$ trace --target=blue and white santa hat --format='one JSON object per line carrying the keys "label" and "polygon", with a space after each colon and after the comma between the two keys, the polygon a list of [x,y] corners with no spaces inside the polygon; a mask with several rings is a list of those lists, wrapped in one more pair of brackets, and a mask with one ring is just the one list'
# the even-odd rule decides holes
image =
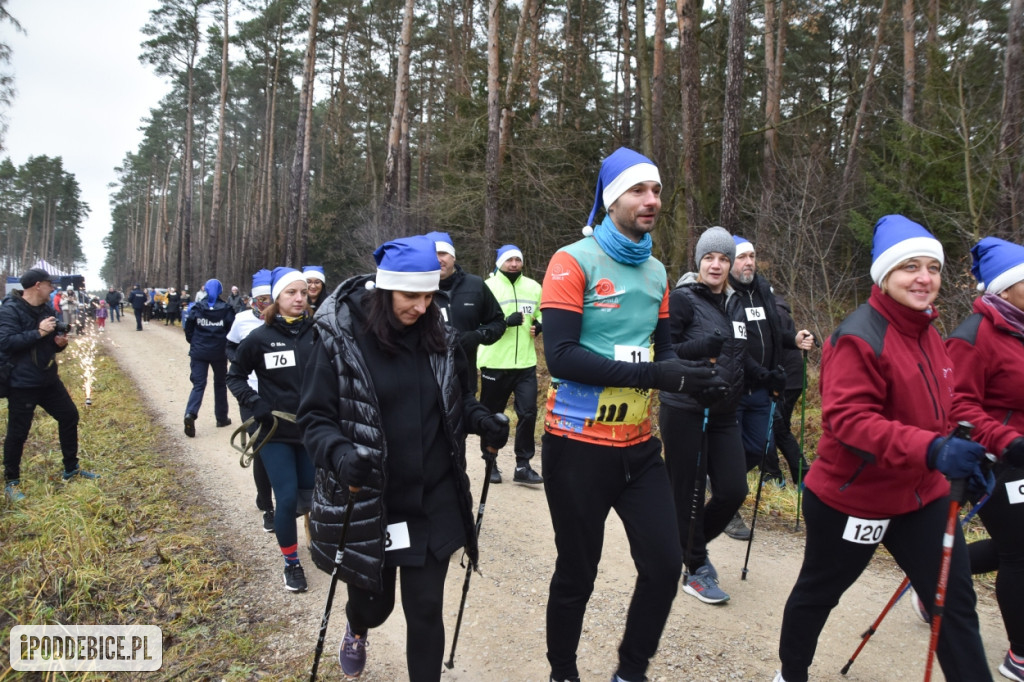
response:
{"label": "blue and white santa hat", "polygon": [[302,273],[307,280],[312,279],[316,279],[326,284],[325,272],[323,266],[313,265],[304,265],[302,271]]}
{"label": "blue and white santa hat", "polygon": [[271,295],[274,302],[290,283],[301,282],[305,283],[306,279],[302,272],[296,269],[288,267],[276,267],[272,272],[272,286]]}
{"label": "blue and white santa hat", "polygon": [[977,290],[990,294],[998,294],[1024,279],[1024,246],[1019,245],[996,237],[984,237],[971,250],[973,263],[970,271],[978,281]]}
{"label": "blue and white santa hat", "polygon": [[[375,250],[373,256],[378,266],[375,284],[376,288],[393,291],[414,292],[433,292],[438,289],[441,270],[434,239],[429,235],[419,235],[393,240],[383,244]],[[372,288],[371,283],[367,283],[367,288]]]}
{"label": "blue and white santa hat", "polygon": [[938,260],[941,266],[944,262],[944,253],[941,243],[923,226],[901,215],[895,214],[884,216],[878,220],[874,228],[872,259],[870,274],[874,283],[879,286],[893,269],[908,259],[919,257],[929,257]]}
{"label": "blue and white santa hat", "polygon": [[252,275],[252,288],[251,295],[254,297],[267,295],[271,295],[272,289],[273,276],[271,271],[267,269],[261,269]]}
{"label": "blue and white santa hat", "polygon": [[433,231],[427,233],[425,236],[431,239],[435,242],[435,252],[442,252],[450,254],[454,257],[456,254],[452,239],[448,233],[444,232]]}
{"label": "blue and white santa hat", "polygon": [[747,239],[738,235],[733,235],[733,240],[735,244],[735,257],[737,258],[745,254],[754,252],[755,250],[754,245]]}
{"label": "blue and white santa hat", "polygon": [[595,200],[583,233],[588,236],[593,233],[589,228],[593,225],[598,212],[603,206],[605,210],[630,188],[640,183],[653,181],[661,184],[660,174],[655,164],[645,156],[631,149],[621,147],[617,149],[602,162],[595,191]]}
{"label": "blue and white santa hat", "polygon": [[497,249],[496,266],[499,270],[504,263],[511,258],[516,257],[523,261],[523,255],[520,249],[516,246],[512,244],[506,244]]}

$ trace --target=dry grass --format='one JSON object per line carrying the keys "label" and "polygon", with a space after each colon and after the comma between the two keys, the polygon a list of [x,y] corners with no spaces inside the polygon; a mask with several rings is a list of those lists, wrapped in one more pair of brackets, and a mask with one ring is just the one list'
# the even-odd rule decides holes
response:
{"label": "dry grass", "polygon": [[[0,595],[0,640],[6,648],[12,626],[22,624],[146,624],[163,628],[163,668],[157,673],[138,673],[147,679],[234,680],[287,677],[293,670],[258,670],[256,662],[270,632],[280,627],[251,608],[258,600],[246,597],[246,583],[252,579],[246,566],[232,559],[232,549],[220,546],[208,510],[194,500],[195,483],[154,424],[154,419],[129,380],[101,350],[97,354],[92,406],[85,407],[80,357],[63,353],[61,375],[81,412],[80,457],[83,467],[101,474],[101,480],[63,483],[56,423],[38,409],[22,465],[22,487],[27,499],[14,505],[0,498],[0,574],[5,577]],[[0,673],[0,680],[23,678],[5,666]],[[6,430],[6,401],[0,401],[0,429]],[[85,679],[85,675],[54,674],[47,679]],[[129,673],[117,673],[118,680],[132,678]]]}

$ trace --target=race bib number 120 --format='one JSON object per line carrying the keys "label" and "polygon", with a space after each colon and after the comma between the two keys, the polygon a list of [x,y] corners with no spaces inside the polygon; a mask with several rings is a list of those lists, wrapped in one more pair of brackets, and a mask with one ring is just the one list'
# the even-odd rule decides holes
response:
{"label": "race bib number 120", "polygon": [[842,536],[844,540],[860,544],[878,544],[883,538],[890,521],[889,519],[862,519],[850,516],[848,519]]}

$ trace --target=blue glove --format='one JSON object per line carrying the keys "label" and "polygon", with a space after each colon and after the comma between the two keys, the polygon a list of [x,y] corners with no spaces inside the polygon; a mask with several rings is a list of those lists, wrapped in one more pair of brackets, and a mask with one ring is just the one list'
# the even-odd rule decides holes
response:
{"label": "blue glove", "polygon": [[937,469],[951,480],[970,478],[976,471],[980,473],[979,464],[986,460],[984,447],[978,443],[951,436],[947,438],[937,438],[933,440],[929,447],[926,460],[929,469]]}
{"label": "blue glove", "polygon": [[996,482],[995,474],[988,468],[983,469],[980,465],[975,467],[974,471],[968,479],[966,486],[966,499],[975,504],[984,496],[992,493],[995,488]]}

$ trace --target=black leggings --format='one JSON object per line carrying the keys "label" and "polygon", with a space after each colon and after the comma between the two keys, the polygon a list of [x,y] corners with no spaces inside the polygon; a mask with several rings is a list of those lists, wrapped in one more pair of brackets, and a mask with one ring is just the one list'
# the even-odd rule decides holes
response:
{"label": "black leggings", "polygon": [[[831,611],[868,564],[877,549],[877,544],[860,544],[842,539],[843,531],[851,517],[825,504],[808,488],[804,495],[803,507],[806,523],[806,540],[803,564],[784,611],[779,651],[782,664],[782,676],[788,682],[806,682],[821,631]],[[991,682],[992,678],[983,649],[965,542],[957,523],[949,575],[944,613],[936,654],[946,679],[961,682]],[[949,505],[949,498],[941,498],[918,510],[891,518],[882,542],[907,575],[928,610],[932,608],[941,560],[942,543]]]}
{"label": "black leggings", "polygon": [[[705,435],[703,431],[704,413],[685,410],[662,403],[658,419],[665,448],[665,461],[674,496],[679,538],[687,568],[692,575],[707,560],[707,543],[720,535],[743,503],[748,493],[743,444],[735,413],[709,416]],[[690,521],[695,491],[698,499],[691,552],[687,553]],[[712,496],[704,505],[705,480],[709,475],[711,480]]]}
{"label": "black leggings", "polygon": [[[443,620],[444,585],[449,564],[448,559],[438,560],[428,550],[425,565],[421,567],[401,566],[402,605],[407,627],[406,659],[410,682],[437,682],[441,679],[445,634]],[[379,594],[349,585],[346,614],[353,633],[365,637],[370,628],[380,627],[394,610],[397,567],[385,567],[383,571],[383,593]]]}
{"label": "black leggings", "polygon": [[[661,455],[661,442],[656,438],[628,447],[595,445],[545,433],[542,439],[542,461],[545,492],[552,520],[557,556],[547,604],[547,654],[553,678],[560,680],[579,676],[576,661],[586,607],[593,590],[602,551],[606,518],[613,508],[623,523],[634,563],[638,574],[619,649],[618,676],[631,680],[642,679],[651,658],[655,653],[678,586],[682,560],[671,490]],[[611,632],[602,632],[599,637],[613,636]]]}
{"label": "black leggings", "polygon": [[[996,595],[1011,648],[1015,656],[1024,656],[1024,468],[1005,467],[998,474],[996,487],[991,497],[978,513],[983,521],[991,539],[969,544],[971,570],[973,574],[998,571],[996,582]],[[1015,502],[1011,504],[1009,494],[1012,490]]]}

